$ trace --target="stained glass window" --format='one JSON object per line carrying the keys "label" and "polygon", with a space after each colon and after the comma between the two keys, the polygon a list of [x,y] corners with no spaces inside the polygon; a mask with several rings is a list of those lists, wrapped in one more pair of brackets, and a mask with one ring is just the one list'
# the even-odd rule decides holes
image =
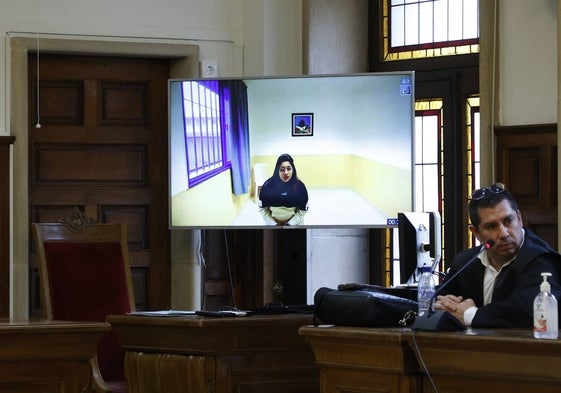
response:
{"label": "stained glass window", "polygon": [[479,5],[478,0],[382,0],[382,60],[387,61],[475,53],[479,52]]}

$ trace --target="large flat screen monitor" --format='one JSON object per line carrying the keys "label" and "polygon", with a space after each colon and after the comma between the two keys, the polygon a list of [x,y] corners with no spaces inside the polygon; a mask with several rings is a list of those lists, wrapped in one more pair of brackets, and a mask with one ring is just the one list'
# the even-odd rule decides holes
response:
{"label": "large flat screen monitor", "polygon": [[318,228],[359,227],[375,228],[395,225],[398,212],[411,210],[413,201],[414,72],[392,72],[363,74],[281,77],[169,80],[169,218],[170,228],[232,229],[237,228]]}

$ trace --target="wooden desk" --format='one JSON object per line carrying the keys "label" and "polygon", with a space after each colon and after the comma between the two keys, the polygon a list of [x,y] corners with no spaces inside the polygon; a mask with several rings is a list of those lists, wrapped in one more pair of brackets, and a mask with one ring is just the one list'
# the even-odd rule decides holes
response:
{"label": "wooden desk", "polygon": [[321,369],[321,374],[320,384],[322,393],[333,392],[357,391],[362,393],[369,392],[422,392],[422,374],[419,368],[415,354],[410,345],[411,332],[407,330],[398,328],[394,329],[323,326],[316,327],[306,326],[299,330],[300,334],[306,337],[314,352],[317,364]]}
{"label": "wooden desk", "polygon": [[[537,392],[544,393],[561,391],[561,340],[540,340],[533,338],[532,329],[473,329],[465,332],[443,333],[419,333],[415,336],[423,358],[440,392],[473,392],[475,387],[477,392],[525,392]],[[425,391],[433,391],[425,380]]]}
{"label": "wooden desk", "polygon": [[561,388],[561,340],[534,340],[531,329],[470,329],[460,332],[422,332],[414,333],[408,328],[381,328],[319,327],[308,326],[300,328],[300,332],[312,346],[317,364],[322,368],[320,384],[322,393],[348,391],[373,392],[435,392],[422,367],[415,346],[416,341],[422,358],[440,393],[497,392],[559,392]]}
{"label": "wooden desk", "polygon": [[91,392],[92,371],[90,361],[96,351],[97,344],[102,334],[110,329],[110,325],[106,323],[72,322],[52,321],[45,320],[35,321],[18,321],[6,319],[0,319],[0,393],[24,393],[39,392],[44,393],[77,392]]}
{"label": "wooden desk", "polygon": [[194,316],[178,317],[164,317],[129,315],[113,315],[108,317],[108,321],[118,332],[126,351],[125,366],[130,393],[187,392],[201,393],[208,392],[264,392],[268,393],[305,392],[319,392],[319,369],[315,364],[314,355],[304,338],[297,333],[299,328],[312,322],[312,315],[293,314],[289,315],[212,318]]}

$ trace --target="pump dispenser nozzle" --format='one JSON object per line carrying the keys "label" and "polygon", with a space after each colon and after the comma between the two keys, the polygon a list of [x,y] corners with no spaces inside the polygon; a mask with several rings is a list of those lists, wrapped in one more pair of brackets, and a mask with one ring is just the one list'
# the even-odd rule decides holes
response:
{"label": "pump dispenser nozzle", "polygon": [[540,291],[543,292],[550,292],[551,288],[549,283],[547,280],[548,277],[552,276],[552,274],[548,272],[544,272],[542,273],[541,273],[543,280],[543,281],[540,285]]}
{"label": "pump dispenser nozzle", "polygon": [[558,305],[557,300],[551,292],[551,287],[548,278],[553,274],[549,272],[542,272],[543,281],[540,285],[540,291],[535,297],[533,305],[534,327],[534,338],[551,339],[558,339]]}

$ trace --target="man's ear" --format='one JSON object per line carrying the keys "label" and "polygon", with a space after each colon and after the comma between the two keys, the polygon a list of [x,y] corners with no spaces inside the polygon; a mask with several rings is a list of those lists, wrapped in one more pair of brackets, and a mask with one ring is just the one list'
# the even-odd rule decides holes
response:
{"label": "man's ear", "polygon": [[522,225],[523,226],[524,224],[522,216],[522,213],[520,209],[517,209],[517,214],[518,218]]}
{"label": "man's ear", "polygon": [[481,242],[481,240],[479,232],[475,226],[473,225],[469,225],[470,232],[475,236],[477,240]]}

